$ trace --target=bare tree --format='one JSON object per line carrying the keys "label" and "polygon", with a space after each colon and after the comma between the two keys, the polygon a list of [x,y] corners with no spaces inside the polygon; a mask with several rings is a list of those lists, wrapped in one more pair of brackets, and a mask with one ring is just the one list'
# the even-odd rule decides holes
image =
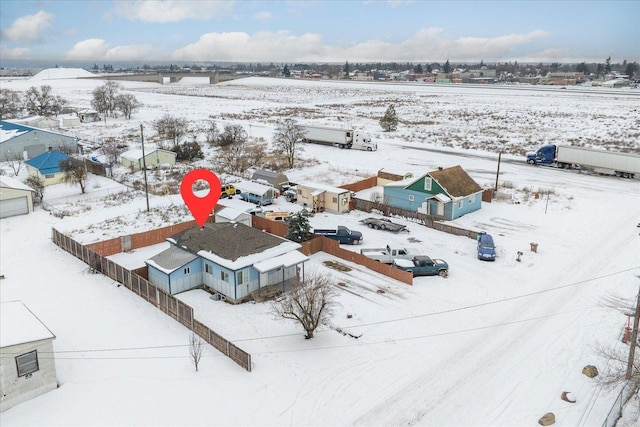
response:
{"label": "bare tree", "polygon": [[244,144],[248,139],[247,133],[244,128],[240,125],[226,125],[222,133],[218,136],[217,141],[217,145],[223,147],[228,146],[234,144]]}
{"label": "bare tree", "polygon": [[51,86],[43,85],[39,88],[35,87],[30,87],[25,94],[25,103],[27,111],[30,114],[45,116],[52,116],[57,114],[66,102],[63,98],[53,95]]}
{"label": "bare tree", "polygon": [[120,84],[114,81],[107,81],[104,85],[97,87],[93,90],[93,98],[91,102],[92,107],[99,113],[102,114],[106,123],[108,115],[113,115],[116,109],[116,98],[121,87]]}
{"label": "bare tree", "polygon": [[0,91],[0,121],[9,118],[17,118],[23,109],[22,104],[22,99],[19,93],[15,91],[3,88]]}
{"label": "bare tree", "polygon": [[124,146],[117,142],[116,138],[108,138],[104,140],[104,141],[100,149],[106,159],[106,164],[111,178],[113,175],[112,169],[118,160],[119,156],[124,152]]}
{"label": "bare tree", "polygon": [[305,339],[310,339],[314,337],[314,332],[320,324],[326,323],[331,316],[333,308],[336,304],[334,301],[336,293],[333,287],[331,278],[317,273],[310,273],[304,282],[298,280],[293,289],[276,300],[272,303],[272,312],[278,317],[294,320],[300,323],[306,332]]}
{"label": "bare tree", "polygon": [[192,332],[189,339],[189,351],[191,360],[194,365],[196,372],[198,371],[198,366],[201,358],[204,353],[205,347],[205,343],[199,336]]}
{"label": "bare tree", "polygon": [[220,132],[216,123],[217,122],[211,121],[208,128],[206,132],[207,136],[207,142],[211,145],[216,145],[220,134]]}
{"label": "bare tree", "polygon": [[185,119],[175,117],[169,114],[165,114],[160,120],[155,121],[153,125],[159,136],[172,141],[172,146],[178,145],[180,138],[188,132],[188,121]]}
{"label": "bare tree", "polygon": [[266,155],[266,144],[260,143],[256,143],[251,145],[245,142],[237,142],[219,149],[216,161],[218,168],[222,171],[230,174],[241,175],[250,168],[259,166],[262,162]]}
{"label": "bare tree", "polygon": [[278,125],[274,133],[273,140],[273,144],[278,151],[286,157],[289,168],[293,168],[297,151],[300,150],[299,145],[305,135],[304,131],[302,129],[297,123],[295,119],[289,118]]}
{"label": "bare tree", "polygon": [[7,164],[13,171],[15,176],[17,176],[22,168],[24,160],[22,155],[20,153],[9,151],[7,151],[4,156],[4,159]]}
{"label": "bare tree", "polygon": [[115,101],[115,106],[119,111],[123,113],[124,117],[128,120],[131,118],[131,114],[142,105],[132,94],[121,94],[116,96]]}
{"label": "bare tree", "polygon": [[60,166],[64,174],[63,179],[62,177],[63,182],[80,185],[82,194],[84,194],[86,185],[87,177],[87,173],[84,165],[81,161],[71,158],[69,158],[60,162]]}

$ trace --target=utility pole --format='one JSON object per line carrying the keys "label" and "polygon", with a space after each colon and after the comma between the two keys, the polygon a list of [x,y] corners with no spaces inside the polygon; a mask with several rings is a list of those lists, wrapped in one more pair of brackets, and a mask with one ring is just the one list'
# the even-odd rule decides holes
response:
{"label": "utility pole", "polygon": [[147,171],[145,153],[144,143],[143,130],[143,126],[142,124],[140,125],[141,135],[142,151],[143,161],[143,165],[144,181],[145,187],[146,205],[147,211],[148,213],[150,209],[149,206],[148,188],[147,175]]}
{"label": "utility pole", "polygon": [[638,331],[640,320],[640,288],[636,298],[636,308],[633,327],[631,335],[631,340],[630,344],[629,357],[627,366],[626,377],[625,375],[626,380],[630,380],[632,378],[633,368],[635,357],[635,350],[638,344]]}
{"label": "utility pole", "polygon": [[497,169],[496,178],[494,189],[494,197],[497,192],[498,190],[498,181],[500,169],[501,157],[501,152],[499,152],[498,163]]}

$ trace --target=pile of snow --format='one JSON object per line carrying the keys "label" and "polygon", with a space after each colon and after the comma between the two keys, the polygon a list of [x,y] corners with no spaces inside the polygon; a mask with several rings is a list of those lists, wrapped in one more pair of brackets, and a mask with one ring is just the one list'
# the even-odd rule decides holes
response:
{"label": "pile of snow", "polygon": [[83,69],[79,68],[49,68],[42,71],[29,79],[32,80],[42,80],[65,79],[69,79],[87,77],[95,77],[95,74],[89,72]]}

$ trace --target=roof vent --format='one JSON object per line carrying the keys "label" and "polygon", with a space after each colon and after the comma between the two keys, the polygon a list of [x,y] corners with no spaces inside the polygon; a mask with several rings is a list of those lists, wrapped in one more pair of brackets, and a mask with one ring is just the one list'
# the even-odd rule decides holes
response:
{"label": "roof vent", "polygon": [[439,170],[443,170],[443,167],[439,166],[438,169]]}

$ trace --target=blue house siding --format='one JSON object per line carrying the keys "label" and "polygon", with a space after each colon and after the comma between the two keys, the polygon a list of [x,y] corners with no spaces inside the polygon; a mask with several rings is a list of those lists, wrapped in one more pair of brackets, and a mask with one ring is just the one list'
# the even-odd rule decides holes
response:
{"label": "blue house siding", "polygon": [[482,193],[481,192],[462,198],[451,203],[452,207],[451,212],[447,212],[447,219],[454,219],[466,214],[480,209],[481,205]]}
{"label": "blue house siding", "polygon": [[383,187],[383,197],[384,203],[394,206],[413,211],[415,211],[420,208],[430,195],[425,193],[400,187],[388,186]]}
{"label": "blue house siding", "polygon": [[148,265],[148,272],[149,282],[151,283],[159,289],[167,293],[171,294],[169,287],[169,275],[159,270],[152,265]]}
{"label": "blue house siding", "polygon": [[[231,270],[207,260],[203,260],[202,275],[204,284],[229,298],[236,300],[244,297],[259,287],[259,272],[252,267],[248,267],[238,270]],[[245,283],[239,284],[238,272],[247,271],[248,278]]]}
{"label": "blue house siding", "polygon": [[193,288],[203,283],[202,280],[202,274],[203,268],[201,259],[196,258],[192,261],[177,269],[169,275],[169,281],[170,293],[173,294],[179,293]]}
{"label": "blue house siding", "polygon": [[202,283],[202,264],[201,260],[196,258],[192,261],[178,268],[169,274],[167,274],[151,265],[148,265],[148,273],[150,282],[163,291],[173,295],[194,288]]}

